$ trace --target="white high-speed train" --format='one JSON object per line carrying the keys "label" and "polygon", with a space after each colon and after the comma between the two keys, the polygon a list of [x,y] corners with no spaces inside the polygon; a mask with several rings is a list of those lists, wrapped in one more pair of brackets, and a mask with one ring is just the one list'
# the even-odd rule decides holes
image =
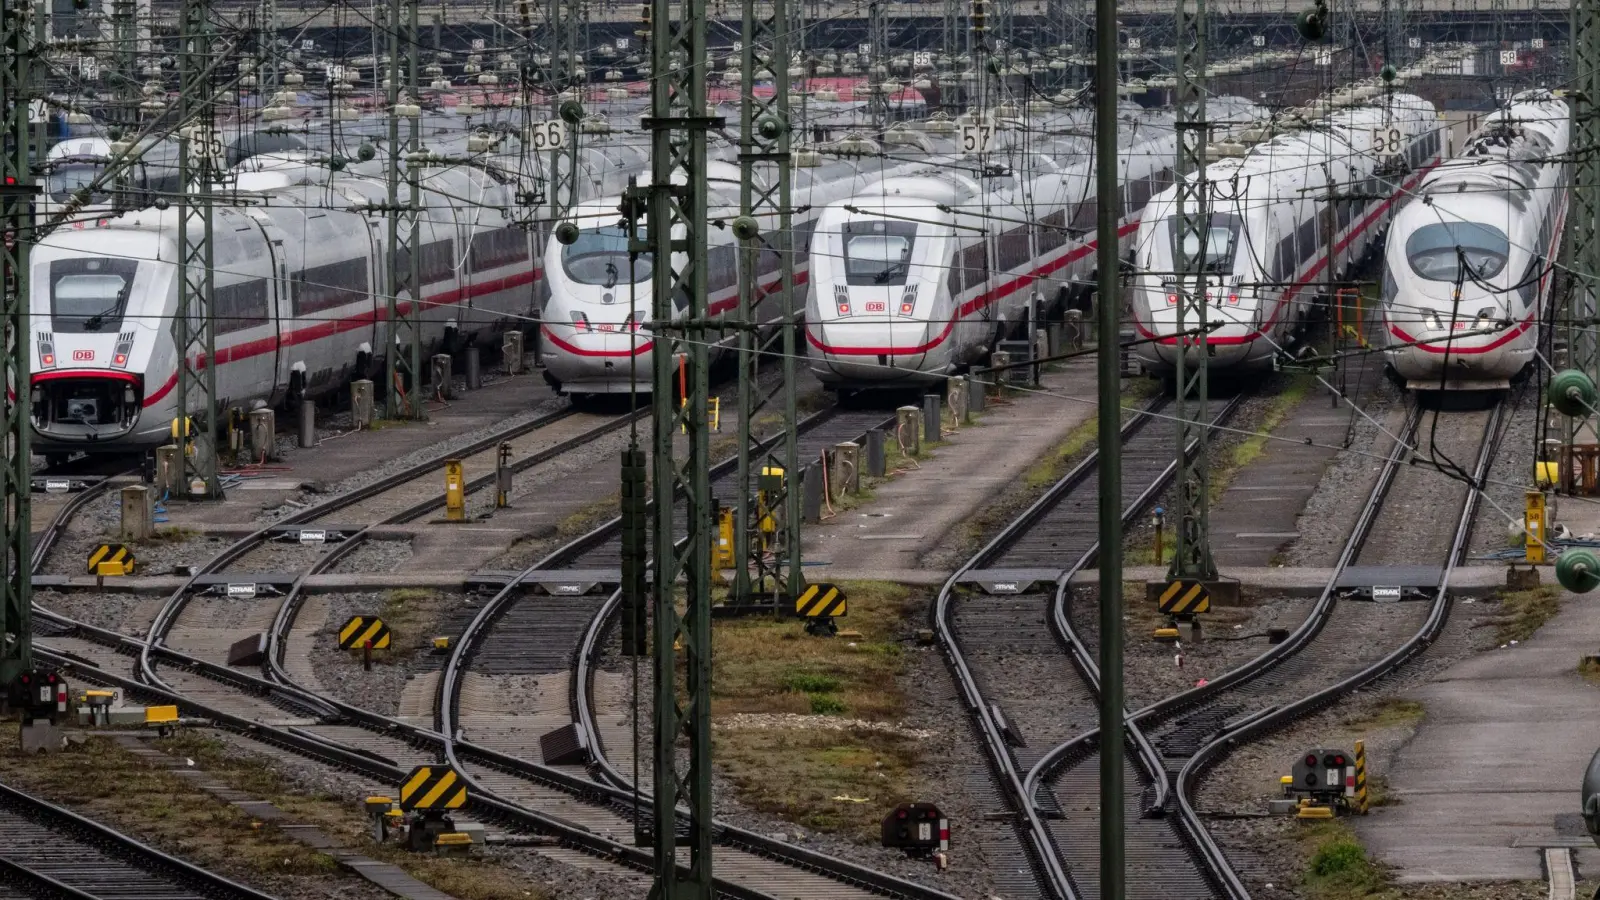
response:
{"label": "white high-speed train", "polygon": [[1385,257],[1382,297],[1388,363],[1411,390],[1484,390],[1504,388],[1534,360],[1566,215],[1569,180],[1570,114],[1568,104],[1545,90],[1522,93],[1484,121],[1456,156],[1423,179],[1414,199],[1396,215]]}
{"label": "white high-speed train", "polygon": [[[386,184],[358,167],[337,175],[317,166],[284,160],[238,175],[239,204],[218,204],[213,215],[217,394],[223,408],[311,396],[341,387],[349,377],[375,372],[390,336],[386,322],[389,269],[384,214],[370,210],[386,198]],[[31,410],[37,451],[48,455],[141,450],[166,442],[180,410],[176,391],[179,357],[171,329],[178,307],[178,211],[150,209],[61,228],[42,240],[32,254],[32,352]],[[517,327],[534,313],[535,246],[531,231],[506,216],[523,184],[485,158],[479,167],[456,165],[426,169],[418,246],[421,296],[400,295],[401,310],[420,302],[425,345],[438,349],[450,334],[461,341],[486,340],[507,327]]]}
{"label": "white high-speed train", "polygon": [[[1206,337],[1211,369],[1269,367],[1323,304],[1319,283],[1331,281],[1357,262],[1384,229],[1395,207],[1439,161],[1444,145],[1445,131],[1431,103],[1414,96],[1395,94],[1374,104],[1337,110],[1306,130],[1277,136],[1242,155],[1207,165],[1209,220],[1203,226],[1208,319],[1215,327]],[[1180,347],[1176,335],[1182,287],[1176,281],[1177,186],[1152,199],[1137,233],[1132,318],[1141,342],[1134,351],[1148,373],[1171,373]],[[1192,312],[1186,314],[1185,328],[1198,327]],[[1329,195],[1347,194],[1347,199],[1330,203]],[[1198,352],[1189,338],[1189,355]]]}
{"label": "white high-speed train", "polygon": [[[545,378],[558,390],[575,396],[651,391],[652,335],[646,327],[651,320],[653,260],[648,252],[629,259],[627,230],[620,218],[621,195],[592,200],[572,210],[567,221],[579,229],[571,245],[550,239],[544,250],[544,280],[549,292],[542,316],[541,333]],[[854,194],[868,178],[914,166],[869,156],[842,156],[819,161],[816,166],[796,166],[791,172],[791,234],[779,234],[776,214],[757,215],[764,245],[758,256],[759,319],[774,324],[781,318],[777,294],[782,253],[791,253],[798,302],[809,275],[808,241],[823,206]],[[737,309],[743,253],[730,227],[708,229],[708,315],[713,318],[728,316]],[[726,161],[712,161],[707,172],[709,221],[729,223],[739,215],[739,169]],[[939,142],[902,130],[895,135],[913,143],[891,146],[895,156],[928,155]],[[712,348],[713,361],[733,343],[730,338]],[[649,185],[648,173],[639,174],[638,184]]]}

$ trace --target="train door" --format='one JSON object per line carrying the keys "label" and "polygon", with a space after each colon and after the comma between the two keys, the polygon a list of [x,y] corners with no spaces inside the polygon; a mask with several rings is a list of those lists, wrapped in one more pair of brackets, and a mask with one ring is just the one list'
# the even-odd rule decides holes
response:
{"label": "train door", "polygon": [[251,399],[264,399],[272,394],[278,337],[271,313],[270,287],[274,272],[267,239],[257,222],[232,210],[220,210],[211,235],[216,264],[211,302],[215,325],[218,397],[229,404],[247,405]]}
{"label": "train door", "polygon": [[277,405],[283,398],[287,383],[279,375],[282,368],[283,333],[290,308],[288,272],[283,232],[260,208],[250,207],[248,213],[254,221],[265,246],[269,276],[266,280],[266,313],[268,330],[260,345],[260,355],[268,368],[259,374],[265,389],[261,396],[269,405]]}

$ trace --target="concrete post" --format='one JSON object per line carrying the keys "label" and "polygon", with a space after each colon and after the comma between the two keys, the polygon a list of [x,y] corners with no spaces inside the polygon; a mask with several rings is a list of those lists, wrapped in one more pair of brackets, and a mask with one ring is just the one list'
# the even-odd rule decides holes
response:
{"label": "concrete post", "polygon": [[814,463],[804,468],[802,476],[802,518],[805,523],[815,524],[820,522],[823,503],[823,481],[818,464]]}
{"label": "concrete post", "polygon": [[864,467],[867,475],[880,478],[886,476],[886,460],[885,435],[882,429],[875,428],[867,431],[866,438]]}
{"label": "concrete post", "polygon": [[275,429],[275,412],[272,408],[253,409],[249,414],[249,423],[250,445],[254,461],[269,461],[276,458]]}
{"label": "concrete post", "polygon": [[958,426],[967,418],[967,410],[968,394],[967,379],[963,376],[954,376],[948,382],[947,393],[953,426]]}
{"label": "concrete post", "polygon": [[[1034,331],[1034,348],[1033,353],[1035,361],[1051,355],[1049,338],[1046,330],[1041,328]],[[1032,381],[1036,386],[1040,384],[1042,379],[1042,364],[1036,362],[1031,371]]]}
{"label": "concrete post", "polygon": [[373,420],[374,412],[374,383],[368,379],[361,379],[351,382],[351,413],[354,426],[357,430],[370,428]]}
{"label": "concrete post", "polygon": [[150,489],[142,485],[134,485],[121,488],[121,519],[119,537],[125,541],[138,541],[147,539],[154,533],[153,508]]}
{"label": "concrete post", "polygon": [[1065,316],[1066,348],[1072,350],[1082,349],[1084,338],[1082,310],[1071,309],[1066,311]]}
{"label": "concrete post", "polygon": [[311,400],[303,400],[301,404],[298,426],[298,446],[303,449],[313,448],[316,444],[316,409],[315,402]]}
{"label": "concrete post", "polygon": [[987,395],[988,383],[975,376],[967,384],[967,392],[966,415],[969,424],[975,420],[975,415],[985,408]]}
{"label": "concrete post", "polygon": [[922,412],[923,420],[923,433],[927,441],[931,443],[936,442],[942,439],[942,404],[941,397],[934,392],[923,396]]}
{"label": "concrete post", "polygon": [[155,449],[155,471],[154,486],[156,491],[160,496],[165,497],[172,491],[178,477],[178,456],[179,448],[175,445],[165,445]]}
{"label": "concrete post", "polygon": [[1011,376],[1011,369],[1001,368],[1009,366],[1012,361],[1010,352],[1001,351],[992,353],[990,357],[990,366],[999,370],[988,373],[992,381],[991,392],[997,395],[1003,393],[1003,385]]}
{"label": "concrete post", "polygon": [[915,456],[919,454],[921,449],[920,420],[920,410],[914,406],[904,406],[897,409],[897,439],[902,452],[909,456]]}
{"label": "concrete post", "polygon": [[469,346],[465,352],[466,378],[466,390],[478,390],[482,387],[481,368],[481,349],[476,346]]}
{"label": "concrete post", "polygon": [[447,401],[453,399],[453,383],[452,360],[449,354],[437,354],[432,357],[432,380],[435,387],[436,395],[439,399]]}
{"label": "concrete post", "polygon": [[835,466],[833,478],[839,494],[848,493],[853,495],[860,493],[860,445],[853,442],[843,442],[835,445]]}
{"label": "concrete post", "polygon": [[1047,355],[1054,357],[1064,352],[1063,343],[1063,327],[1061,322],[1049,322],[1046,326],[1045,331],[1046,335]]}
{"label": "concrete post", "polygon": [[508,376],[515,376],[521,373],[523,369],[523,334],[519,331],[514,330],[504,334],[502,347],[505,367]]}

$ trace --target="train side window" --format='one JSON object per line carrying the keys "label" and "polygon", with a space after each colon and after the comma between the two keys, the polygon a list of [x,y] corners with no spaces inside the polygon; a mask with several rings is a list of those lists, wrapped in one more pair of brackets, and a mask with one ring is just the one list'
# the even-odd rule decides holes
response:
{"label": "train side window", "polygon": [[529,233],[521,228],[507,226],[491,231],[479,232],[472,236],[469,247],[469,266],[472,274],[528,261],[530,257],[529,244]]}
{"label": "train side window", "polygon": [[1059,210],[1039,219],[1038,236],[1039,255],[1047,254],[1061,247],[1066,241],[1066,236],[1064,231],[1065,219],[1065,210]]}
{"label": "train side window", "polygon": [[797,267],[808,260],[811,243],[817,222],[817,218],[812,218],[794,227],[792,237],[792,242],[794,265]]}
{"label": "train side window", "polygon": [[737,266],[737,252],[735,244],[729,243],[712,247],[707,254],[707,283],[709,292],[718,292],[732,287],[737,284],[738,275]]}
{"label": "train side window", "polygon": [[986,250],[987,239],[979,238],[962,252],[960,265],[964,271],[963,282],[967,290],[980,286],[988,280],[988,270]]}
{"label": "train side window", "polygon": [[1311,260],[1316,256],[1317,236],[1317,216],[1313,215],[1302,222],[1297,230],[1297,250],[1296,257],[1299,263],[1303,264]]}
{"label": "train side window", "polygon": [[363,260],[357,259],[309,268],[293,275],[293,309],[296,316],[303,316],[353,303],[366,302],[368,295],[368,273]]}
{"label": "train side window", "polygon": [[1096,226],[1098,210],[1097,197],[1091,196],[1077,204],[1070,227],[1075,231],[1086,232],[1093,230]]}
{"label": "train side window", "polygon": [[1296,240],[1295,235],[1291,234],[1284,237],[1279,243],[1277,250],[1277,262],[1275,270],[1275,278],[1278,282],[1286,284],[1291,281],[1297,269]]}
{"label": "train side window", "polygon": [[1000,234],[997,238],[997,269],[1008,271],[1025,266],[1030,258],[1027,226],[1019,226]]}
{"label": "train side window", "polygon": [[223,286],[215,288],[214,301],[217,333],[229,333],[269,323],[270,318],[268,304],[268,281],[263,278],[237,284]]}
{"label": "train side window", "polygon": [[962,270],[958,258],[954,258],[947,274],[947,288],[952,300],[958,300],[962,292]]}

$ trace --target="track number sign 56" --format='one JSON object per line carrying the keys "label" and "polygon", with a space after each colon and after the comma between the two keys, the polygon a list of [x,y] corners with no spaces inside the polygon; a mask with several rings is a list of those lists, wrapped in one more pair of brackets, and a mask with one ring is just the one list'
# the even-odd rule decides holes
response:
{"label": "track number sign 56", "polygon": [[550,120],[535,123],[529,127],[528,139],[533,149],[537,151],[563,149],[567,143],[567,124],[560,120]]}
{"label": "track number sign 56", "polygon": [[960,126],[960,146],[962,154],[973,154],[985,152],[994,134],[994,126],[986,123],[968,123]]}

